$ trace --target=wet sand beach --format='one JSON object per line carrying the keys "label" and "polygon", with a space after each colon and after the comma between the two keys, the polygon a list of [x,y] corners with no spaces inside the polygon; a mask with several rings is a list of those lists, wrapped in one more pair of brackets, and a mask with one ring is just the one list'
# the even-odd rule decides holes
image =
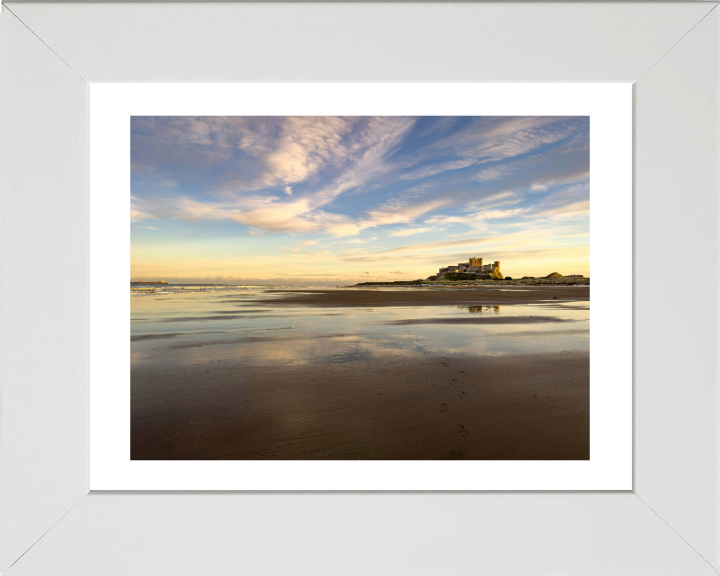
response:
{"label": "wet sand beach", "polygon": [[248,370],[242,363],[224,362],[173,371],[144,371],[133,374],[133,459],[587,459],[589,455],[589,356],[581,353],[557,354],[513,357],[466,358],[428,357],[418,363],[377,365],[351,370],[345,365],[263,367]]}
{"label": "wet sand beach", "polygon": [[337,307],[352,306],[437,306],[445,304],[466,305],[527,304],[556,299],[562,302],[589,301],[590,286],[544,287],[513,287],[493,288],[468,286],[464,287],[419,288],[413,287],[391,289],[369,288],[351,288],[336,290],[273,290],[268,293],[279,295],[274,301],[278,305]]}
{"label": "wet sand beach", "polygon": [[431,288],[319,290],[295,289],[143,296],[133,300],[131,458],[136,459],[442,459],[550,460],[589,459],[589,287]]}

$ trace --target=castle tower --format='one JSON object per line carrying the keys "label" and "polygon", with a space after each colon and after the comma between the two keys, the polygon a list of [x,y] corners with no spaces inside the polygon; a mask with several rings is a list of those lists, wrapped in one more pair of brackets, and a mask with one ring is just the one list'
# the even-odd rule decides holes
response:
{"label": "castle tower", "polygon": [[494,266],[495,269],[499,271],[500,269],[500,261],[495,261]]}

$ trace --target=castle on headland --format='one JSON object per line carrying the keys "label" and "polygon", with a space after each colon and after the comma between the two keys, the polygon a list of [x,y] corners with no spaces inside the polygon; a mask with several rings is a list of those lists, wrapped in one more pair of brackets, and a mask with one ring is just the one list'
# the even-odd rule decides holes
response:
{"label": "castle on headland", "polygon": [[450,266],[439,269],[438,275],[461,273],[473,274],[481,278],[485,277],[502,279],[503,275],[500,271],[500,261],[495,261],[494,263],[483,265],[483,258],[472,257],[466,262],[462,262],[455,266]]}

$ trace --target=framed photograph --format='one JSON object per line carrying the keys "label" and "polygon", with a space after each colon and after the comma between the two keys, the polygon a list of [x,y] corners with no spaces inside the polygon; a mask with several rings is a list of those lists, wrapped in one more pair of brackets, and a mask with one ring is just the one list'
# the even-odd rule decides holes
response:
{"label": "framed photograph", "polygon": [[[2,383],[3,457],[0,561],[8,574],[90,574],[122,549],[123,560],[102,572],[179,573],[523,573],[714,574],[720,565],[717,494],[718,416],[714,315],[718,170],[718,18],[715,3],[611,4],[38,4],[19,2],[3,6],[0,23],[2,103]],[[431,545],[475,550],[443,561]],[[519,536],[529,559],[507,559]],[[689,297],[700,302],[699,311],[677,311]]]}
{"label": "framed photograph", "polygon": [[[103,85],[91,88],[91,223],[91,275],[91,489],[356,490],[631,489],[631,286],[613,282],[614,256],[631,246],[631,85],[396,85]],[[589,307],[590,265],[598,273],[597,306]],[[130,268],[130,299],[119,291]],[[455,267],[465,249],[475,252]],[[119,368],[103,377],[108,364]],[[612,382],[595,388],[590,381]]]}

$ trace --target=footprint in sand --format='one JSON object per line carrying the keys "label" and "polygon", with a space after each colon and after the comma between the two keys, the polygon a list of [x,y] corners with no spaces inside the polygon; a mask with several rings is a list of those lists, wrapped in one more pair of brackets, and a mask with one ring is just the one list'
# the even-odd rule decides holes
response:
{"label": "footprint in sand", "polygon": [[442,365],[445,367],[449,367],[449,364],[447,362],[443,362]]}
{"label": "footprint in sand", "polygon": [[458,394],[459,399],[460,398],[464,398],[466,394],[465,393],[464,391],[460,391]]}
{"label": "footprint in sand", "polygon": [[455,379],[452,379],[451,384],[452,385],[453,385],[459,380]]}
{"label": "footprint in sand", "polygon": [[444,403],[440,405],[439,410],[441,412],[446,412],[448,409],[448,405]]}
{"label": "footprint in sand", "polygon": [[459,375],[460,373],[463,377],[466,373],[463,371],[459,371]]}
{"label": "footprint in sand", "polygon": [[460,436],[464,438],[465,437],[469,434],[469,431],[464,428],[464,425],[458,423],[457,428],[457,432]]}
{"label": "footprint in sand", "polygon": [[450,458],[455,459],[461,459],[463,458],[463,454],[461,452],[455,451],[451,451],[449,454]]}

